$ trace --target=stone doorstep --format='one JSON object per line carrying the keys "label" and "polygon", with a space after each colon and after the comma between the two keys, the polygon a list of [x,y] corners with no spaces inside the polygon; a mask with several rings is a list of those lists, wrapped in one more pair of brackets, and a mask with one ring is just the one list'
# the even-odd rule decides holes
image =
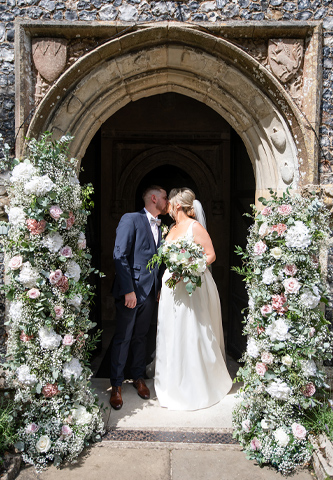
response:
{"label": "stone doorstep", "polygon": [[326,435],[322,434],[317,437],[311,436],[310,439],[312,444],[314,448],[313,459],[313,464],[316,476],[317,476],[318,480],[324,480],[333,479],[333,446],[331,442]]}
{"label": "stone doorstep", "polygon": [[6,456],[5,454],[5,462],[7,461],[9,462],[9,466],[6,473],[2,476],[2,480],[14,480],[18,475],[19,474],[22,460],[20,455],[7,454]]}

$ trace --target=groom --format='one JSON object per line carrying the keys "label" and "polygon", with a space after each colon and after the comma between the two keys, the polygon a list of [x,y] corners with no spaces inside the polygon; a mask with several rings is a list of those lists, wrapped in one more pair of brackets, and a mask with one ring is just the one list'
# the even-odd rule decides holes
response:
{"label": "groom", "polygon": [[161,238],[160,220],[156,217],[160,214],[167,214],[168,200],[166,191],[160,186],[152,185],[143,192],[144,209],[139,212],[125,214],[121,219],[117,228],[114,252],[116,275],[112,291],[116,305],[116,330],[112,341],[111,360],[111,383],[112,389],[110,403],[113,408],[119,410],[123,404],[121,392],[121,386],[124,379],[124,370],[130,348],[133,355],[131,370],[134,386],[138,391],[138,395],[145,399],[150,398],[150,392],[144,381],[147,336],[154,312],[156,312],[156,303],[161,286],[161,273],[156,265],[151,272],[146,268],[148,262],[157,251]]}

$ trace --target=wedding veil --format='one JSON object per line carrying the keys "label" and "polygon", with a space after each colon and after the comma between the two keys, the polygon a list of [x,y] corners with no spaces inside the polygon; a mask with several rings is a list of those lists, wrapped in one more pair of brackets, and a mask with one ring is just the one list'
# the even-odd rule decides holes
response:
{"label": "wedding veil", "polygon": [[196,199],[193,202],[193,206],[195,214],[195,218],[206,230],[206,218],[201,202]]}

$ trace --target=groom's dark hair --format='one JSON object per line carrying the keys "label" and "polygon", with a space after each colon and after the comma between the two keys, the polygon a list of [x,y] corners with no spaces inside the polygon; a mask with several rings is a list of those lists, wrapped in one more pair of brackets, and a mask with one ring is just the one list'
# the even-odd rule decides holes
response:
{"label": "groom's dark hair", "polygon": [[156,185],[152,185],[150,186],[144,190],[142,197],[143,201],[146,202],[146,200],[150,194],[152,194],[153,191],[160,191],[164,190],[163,187]]}

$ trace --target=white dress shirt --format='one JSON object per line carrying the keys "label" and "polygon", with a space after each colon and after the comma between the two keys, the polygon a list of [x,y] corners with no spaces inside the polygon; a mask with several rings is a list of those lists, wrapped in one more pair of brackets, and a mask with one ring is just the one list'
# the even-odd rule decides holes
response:
{"label": "white dress shirt", "polygon": [[155,218],[151,213],[144,208],[145,211],[149,222],[154,239],[155,241],[156,246],[158,242],[159,233],[157,224],[151,224],[150,220],[151,218]]}

